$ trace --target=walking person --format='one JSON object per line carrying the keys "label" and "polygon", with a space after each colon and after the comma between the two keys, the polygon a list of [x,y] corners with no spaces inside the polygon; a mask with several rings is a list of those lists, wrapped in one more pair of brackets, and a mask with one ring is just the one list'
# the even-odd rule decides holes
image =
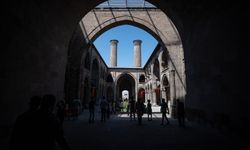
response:
{"label": "walking person", "polygon": [[161,109],[162,116],[162,120],[161,125],[164,125],[164,120],[168,121],[167,122],[167,124],[171,124],[170,123],[166,115],[168,106],[167,103],[166,103],[164,98],[162,98]]}
{"label": "walking person", "polygon": [[139,100],[136,102],[136,108],[138,120],[138,124],[141,125],[142,125],[142,118],[144,111],[145,106],[144,105],[142,100],[141,99],[137,99]]}
{"label": "walking person", "polygon": [[103,96],[100,103],[101,115],[101,122],[105,122],[106,120],[106,115],[107,107],[107,103],[105,97],[106,96]]}
{"label": "walking person", "polygon": [[95,101],[93,97],[91,97],[91,99],[89,103],[89,123],[94,123],[95,115]]}
{"label": "walking person", "polygon": [[148,117],[148,121],[152,121],[152,106],[150,102],[152,100],[147,100],[148,104],[147,102],[147,111]]}

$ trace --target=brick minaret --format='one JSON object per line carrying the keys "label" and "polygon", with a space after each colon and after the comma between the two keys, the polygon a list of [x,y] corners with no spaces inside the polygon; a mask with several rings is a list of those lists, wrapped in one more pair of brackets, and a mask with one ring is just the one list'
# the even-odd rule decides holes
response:
{"label": "brick minaret", "polygon": [[110,50],[110,66],[113,67],[117,67],[117,46],[118,40],[110,40],[110,45],[111,43]]}
{"label": "brick minaret", "polygon": [[142,41],[140,40],[135,40],[133,41],[134,45],[134,67],[141,67],[141,45]]}

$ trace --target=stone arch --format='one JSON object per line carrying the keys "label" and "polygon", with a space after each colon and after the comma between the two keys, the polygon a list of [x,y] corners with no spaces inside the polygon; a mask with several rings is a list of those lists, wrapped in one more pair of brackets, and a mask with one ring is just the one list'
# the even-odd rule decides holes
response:
{"label": "stone arch", "polygon": [[136,79],[134,75],[129,72],[124,72],[120,74],[116,77],[115,83],[117,86],[117,82],[119,79],[120,78],[125,75],[128,75],[132,77],[135,82],[136,80]]}
{"label": "stone arch", "polygon": [[141,74],[139,78],[139,83],[144,83],[145,81],[145,75],[143,74]]}
{"label": "stone arch", "polygon": [[[146,25],[142,23],[136,22],[129,20],[125,20],[127,19],[123,20],[122,20],[114,22],[111,24],[109,24],[103,27],[102,30],[98,30],[101,28],[97,29],[99,28],[96,29],[98,32],[89,39],[89,37],[85,37],[88,38],[84,40],[88,40],[87,39],[91,42],[95,41],[95,39],[105,32],[112,28],[123,25],[129,25],[137,27],[144,30],[154,37],[157,40],[162,43],[163,42],[161,38],[153,31],[152,30],[153,26],[149,24],[146,24]],[[91,31],[94,32],[96,31]],[[122,17],[121,19],[123,19]]]}
{"label": "stone arch", "polygon": [[[152,35],[156,39],[158,40],[164,51],[168,51],[170,62],[171,62],[171,66],[177,73],[177,77],[180,83],[180,89],[186,90],[185,79],[185,72],[180,68],[185,68],[183,60],[184,60],[184,54],[181,39],[177,30],[173,22],[169,19],[167,15],[159,9],[154,9],[146,10],[148,9],[143,9],[138,12],[130,10],[125,8],[122,10],[127,12],[119,14],[121,10],[120,8],[118,13],[115,9],[107,10],[102,14],[101,10],[94,9],[85,15],[79,23],[86,42],[89,43],[93,42],[99,35],[111,28],[115,27],[119,25],[128,24],[133,25],[142,29],[143,29]],[[91,20],[91,24],[85,24],[90,20]],[[176,57],[176,53],[178,53],[178,57]]]}
{"label": "stone arch", "polygon": [[[86,41],[92,41],[98,36],[109,29],[113,27],[118,26],[124,24],[129,24],[137,26],[145,30],[154,36],[156,39],[161,40],[167,45],[175,44],[181,44],[181,40],[179,34],[171,20],[168,18],[166,14],[159,9],[152,9],[148,10],[146,9],[142,9],[138,11],[124,8],[125,9],[119,9],[119,12],[114,10],[114,9],[109,11],[107,10],[104,12],[98,9],[94,9],[85,15],[79,23],[82,29]],[[91,20],[91,24],[87,24],[85,23]],[[169,29],[166,31],[165,27]],[[164,24],[165,28],[162,28]],[[157,18],[161,18],[162,19],[157,19]],[[122,13],[120,12],[123,11]]]}
{"label": "stone arch", "polygon": [[[244,100],[244,87],[239,84],[246,80],[237,72],[223,69],[230,68],[231,63],[221,61],[221,55],[229,60],[233,59],[236,64],[235,66],[241,65],[242,53],[235,52],[235,46],[240,49],[244,48],[244,40],[239,40],[239,42],[228,44],[230,42],[240,38],[243,32],[245,14],[238,10],[243,4],[227,3],[229,7],[225,9],[219,9],[226,3],[222,2],[212,2],[208,1],[194,2],[173,1],[159,0],[147,0],[164,11],[165,13],[170,14],[171,19],[175,19],[179,30],[182,30],[181,34],[185,41],[185,48],[188,59],[185,59],[188,65],[188,69],[186,71],[188,75],[187,80],[189,91],[196,91],[187,95],[189,107],[193,108],[194,110],[199,109],[204,112],[210,114],[217,111],[223,113],[229,114],[233,122],[236,120],[243,121],[239,116],[248,117],[241,107],[233,107],[238,104],[244,101],[239,101],[235,104],[235,97]],[[33,3],[32,1],[25,2],[26,11],[19,11],[18,5],[10,5],[6,8],[11,15],[6,17],[10,17],[5,26],[14,32],[19,31],[15,36],[11,36],[11,32],[3,32],[9,35],[11,39],[7,44],[8,52],[3,55],[7,63],[3,63],[4,69],[2,75],[3,83],[3,87],[13,87],[7,88],[2,92],[6,102],[0,108],[10,108],[16,112],[10,116],[14,116],[26,106],[23,102],[21,106],[14,105],[14,100],[24,96],[24,99],[33,94],[33,89],[37,93],[42,93],[50,91],[62,100],[65,91],[62,83],[65,81],[66,87],[68,80],[70,86],[74,87],[76,82],[70,80],[75,76],[65,76],[65,68],[67,56],[66,49],[67,49],[69,40],[76,23],[80,20],[80,16],[84,15],[98,4],[105,0],[95,0],[91,1],[60,1],[60,5],[57,1]],[[6,64],[17,64],[22,59],[28,58],[31,53],[34,60],[39,61],[36,63],[30,63],[25,61],[21,63],[19,69],[5,68]],[[225,85],[234,85],[229,87],[224,91],[218,93],[215,89]],[[19,16],[21,16],[20,23],[25,25],[24,27],[17,24],[11,23]],[[15,74],[21,86],[15,86],[16,82],[9,75]],[[237,23],[230,24],[232,20],[227,14],[237,17]],[[221,85],[214,81],[215,77],[225,79]],[[232,102],[234,105],[224,105],[224,101],[221,101],[222,98],[228,98],[227,102]],[[231,38],[227,37],[228,32],[232,28],[237,29],[231,32]],[[211,70],[218,74],[207,75],[206,71]],[[234,91],[235,86],[241,87],[236,93],[227,91]],[[213,111],[205,108],[209,105],[214,106]],[[203,81],[210,84],[206,87],[199,81]],[[198,101],[205,97],[202,95],[208,95],[204,101]],[[233,83],[227,81],[230,79],[236,79]],[[13,91],[20,91],[15,94],[9,95]],[[53,67],[45,67],[49,62]],[[27,90],[26,86],[32,86],[31,90]],[[230,107],[239,109],[231,111]],[[35,47],[37,56],[33,53]],[[58,13],[53,12],[57,7]],[[211,45],[215,45],[211,52]],[[208,100],[206,106],[203,102]],[[235,5],[236,10],[231,9]],[[72,72],[70,67],[67,71]],[[35,71],[39,69],[42,73]],[[219,30],[222,34],[217,34]],[[204,63],[204,58],[208,60]],[[220,35],[215,38],[214,35]],[[218,68],[212,67],[217,65]],[[229,26],[225,29],[225,25]],[[40,30],[32,30],[34,29],[42,29]],[[192,55],[195,51],[196,55]],[[46,59],[42,58],[46,55]],[[224,40],[221,43],[220,39]],[[26,12],[33,12],[32,14]],[[21,2],[19,4],[25,4]],[[19,12],[19,14],[14,13]],[[12,56],[17,56],[18,58]]]}
{"label": "stone arch", "polygon": [[115,82],[114,81],[113,78],[111,74],[108,74],[107,79],[106,77],[106,82],[111,83]]}
{"label": "stone arch", "polygon": [[129,92],[129,96],[134,98],[136,97],[135,94],[136,94],[135,87],[136,81],[134,77],[129,73],[124,73],[120,74],[117,78],[116,83],[116,90],[117,90],[116,94],[116,98],[118,101],[121,97],[122,91],[124,90],[128,90]]}
{"label": "stone arch", "polygon": [[[185,94],[186,91],[185,78],[185,74],[183,68],[185,68],[183,60],[184,58],[184,54],[181,40],[179,34],[174,25],[167,15],[159,9],[152,9],[148,10],[146,9],[142,9],[138,11],[130,10],[124,8],[123,11],[128,11],[123,14],[119,14],[120,10],[116,12],[115,9],[110,10],[106,9],[104,14],[101,10],[93,9],[86,14],[80,21],[77,30],[79,35],[79,27],[80,29],[80,33],[79,37],[84,40],[86,44],[85,47],[91,46],[94,40],[100,35],[104,32],[116,26],[126,24],[133,25],[142,29],[143,29],[149,33],[156,39],[158,40],[163,50],[168,52],[172,68],[176,69],[176,76],[181,84],[175,84],[181,87],[177,88],[185,91],[179,91]],[[176,57],[176,53],[178,53],[178,57]],[[76,62],[71,64],[77,64]]]}

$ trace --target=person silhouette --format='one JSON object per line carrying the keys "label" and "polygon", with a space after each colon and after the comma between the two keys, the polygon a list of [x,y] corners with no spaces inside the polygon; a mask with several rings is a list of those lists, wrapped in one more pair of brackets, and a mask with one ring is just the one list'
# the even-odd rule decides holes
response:
{"label": "person silhouette", "polygon": [[167,122],[167,124],[171,124],[170,123],[166,115],[168,106],[167,107],[167,103],[166,103],[164,98],[162,98],[161,109],[162,116],[162,120],[161,125],[164,125],[164,118]]}
{"label": "person silhouette", "polygon": [[33,138],[36,136],[36,132],[37,128],[36,129],[37,123],[37,112],[40,105],[40,103],[42,99],[40,96],[32,96],[30,99],[29,106],[28,110],[18,116],[14,124],[14,127],[13,127],[10,139],[9,148],[11,150],[19,150],[24,149],[29,150],[36,149],[35,146],[39,143]]}
{"label": "person silhouette", "polygon": [[147,111],[148,117],[148,121],[152,121],[152,106],[150,102],[152,100],[147,100],[148,104],[147,102]]}
{"label": "person silhouette", "polygon": [[104,95],[103,97],[102,95],[101,103],[100,101],[101,115],[101,122],[105,122],[106,120],[106,116],[107,106],[107,102]]}
{"label": "person silhouette", "polygon": [[142,117],[144,113],[144,107],[145,107],[142,100],[141,99],[137,99],[139,100],[136,102],[136,108],[138,120],[138,124],[141,125],[142,125]]}
{"label": "person silhouette", "polygon": [[89,103],[89,123],[94,123],[95,113],[95,102],[93,97],[91,97],[91,99]]}
{"label": "person silhouette", "polygon": [[39,119],[37,128],[36,135],[37,136],[33,137],[39,141],[39,148],[35,148],[35,149],[48,150],[55,150],[56,143],[64,150],[70,150],[70,148],[64,136],[63,128],[62,127],[59,120],[53,112],[56,100],[55,96],[50,94],[47,94],[43,96],[39,111],[38,112],[38,117]]}

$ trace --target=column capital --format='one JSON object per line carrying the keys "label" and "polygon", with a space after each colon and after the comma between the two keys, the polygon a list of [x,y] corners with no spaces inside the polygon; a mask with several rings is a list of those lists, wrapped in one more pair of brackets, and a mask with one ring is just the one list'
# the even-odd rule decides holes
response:
{"label": "column capital", "polygon": [[109,41],[111,42],[109,43],[113,44],[117,44],[118,42],[119,41],[114,39]]}
{"label": "column capital", "polygon": [[134,45],[139,45],[143,42],[142,41],[138,39],[133,41]]}

